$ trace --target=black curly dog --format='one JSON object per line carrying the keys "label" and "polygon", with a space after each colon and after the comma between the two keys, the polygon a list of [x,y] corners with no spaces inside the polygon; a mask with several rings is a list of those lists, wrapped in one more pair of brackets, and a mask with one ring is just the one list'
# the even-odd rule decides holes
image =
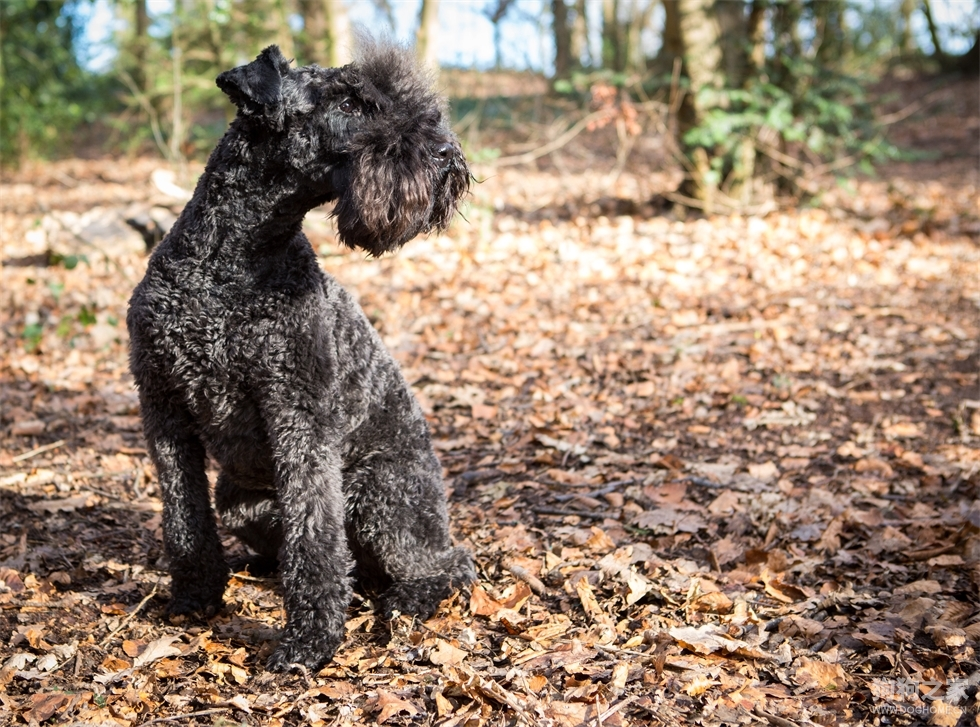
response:
{"label": "black curly dog", "polygon": [[206,453],[220,466],[214,501],[223,523],[258,554],[279,559],[287,618],[284,634],[266,666],[273,671],[323,666],[342,642],[353,577],[378,598],[379,610],[389,619],[395,611],[427,618],[447,596],[476,577],[470,553],[451,545],[443,481],[426,422],[396,363],[353,298],[321,269],[301,226],[305,212],[332,199],[341,241],[376,256],[398,247],[420,233],[447,227],[469,186],[470,174],[457,139],[447,126],[445,104],[407,51],[386,43],[367,43],[358,61],[339,69],[293,68],[274,45],[253,62],[218,75],[217,84],[238,107],[237,117],[213,152],[191,200],[155,253],[130,302],[131,368],[139,390],[144,429],[162,493],[165,546],[172,580],[169,613],[215,612],[220,608],[228,576],[205,475]]}

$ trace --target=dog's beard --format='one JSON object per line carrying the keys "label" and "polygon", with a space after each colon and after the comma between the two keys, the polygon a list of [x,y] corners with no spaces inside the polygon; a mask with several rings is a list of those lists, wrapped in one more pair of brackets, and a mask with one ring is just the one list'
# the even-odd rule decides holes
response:
{"label": "dog's beard", "polygon": [[448,227],[469,184],[469,171],[461,157],[444,169],[420,166],[416,174],[399,174],[394,165],[378,159],[361,159],[360,165],[351,165],[335,173],[335,183],[343,184],[333,214],[337,220],[340,239],[347,246],[364,250],[374,257],[396,249],[419,234]]}

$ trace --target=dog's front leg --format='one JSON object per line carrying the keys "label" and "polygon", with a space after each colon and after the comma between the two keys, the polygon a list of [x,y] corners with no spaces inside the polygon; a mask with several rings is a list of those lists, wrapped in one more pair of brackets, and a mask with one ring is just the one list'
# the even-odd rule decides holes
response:
{"label": "dog's front leg", "polygon": [[322,437],[299,435],[294,427],[287,435],[278,438],[276,453],[277,488],[283,527],[283,545],[281,555],[281,572],[287,621],[280,643],[266,664],[271,671],[288,671],[295,663],[316,671],[331,658],[343,639],[347,608],[351,597],[351,558],[345,536],[341,463],[336,448],[324,444]]}
{"label": "dog's front leg", "polygon": [[158,391],[156,396],[141,389],[141,411],[148,448],[156,467],[163,504],[162,525],[171,578],[171,598],[166,611],[172,615],[201,612],[209,616],[220,610],[228,573],[210,499],[209,487],[205,472],[205,449],[197,436],[189,413],[179,404],[177,397]]}

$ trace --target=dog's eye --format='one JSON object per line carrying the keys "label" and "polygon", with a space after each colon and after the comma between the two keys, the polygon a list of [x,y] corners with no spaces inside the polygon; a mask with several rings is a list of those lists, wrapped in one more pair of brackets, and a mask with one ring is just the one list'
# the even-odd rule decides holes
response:
{"label": "dog's eye", "polygon": [[340,103],[339,107],[340,111],[346,114],[356,114],[360,109],[360,105],[354,99],[346,98]]}

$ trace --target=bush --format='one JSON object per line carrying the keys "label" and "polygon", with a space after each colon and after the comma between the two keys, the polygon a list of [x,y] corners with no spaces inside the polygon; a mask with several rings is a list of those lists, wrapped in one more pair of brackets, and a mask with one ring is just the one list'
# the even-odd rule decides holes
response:
{"label": "bush", "polygon": [[0,35],[4,39],[0,51],[0,161],[7,165],[15,164],[25,155],[49,156],[64,151],[71,142],[71,131],[85,118],[90,99],[86,94],[86,73],[79,67],[74,54],[76,30],[73,21],[73,14],[81,0],[0,0]]}

